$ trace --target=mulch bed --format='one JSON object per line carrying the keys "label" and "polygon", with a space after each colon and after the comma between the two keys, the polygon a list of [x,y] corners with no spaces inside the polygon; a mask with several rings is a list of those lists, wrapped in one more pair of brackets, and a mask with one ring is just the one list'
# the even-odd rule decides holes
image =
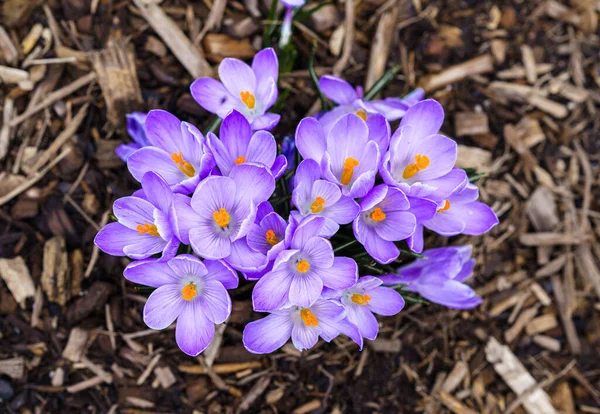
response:
{"label": "mulch bed", "polygon": [[255,318],[249,297],[252,284],[245,282],[233,293],[234,310],[216,345],[195,360],[178,351],[172,330],[158,332],[146,329],[140,315],[147,293],[124,281],[121,273],[128,260],[98,253],[92,242],[97,230],[110,219],[112,201],[139,188],[113,150],[128,139],[123,126],[125,112],[164,108],[206,130],[214,118],[195,103],[188,92],[192,79],[212,73],[224,56],[248,59],[261,47],[270,1],[164,1],[159,5],[143,0],[3,0],[0,23],[0,275],[0,411],[28,413],[114,412],[133,413],[197,412],[361,413],[365,412],[548,413],[554,408],[561,413],[600,413],[600,186],[600,74],[597,0],[543,1],[372,0],[332,2],[295,27],[294,42],[299,54],[292,71],[281,76],[280,86],[290,90],[280,124],[273,132],[279,139],[293,131],[299,119],[319,110],[319,100],[306,66],[316,38],[315,68],[318,74],[339,73],[352,83],[370,85],[398,62],[403,68],[383,92],[383,96],[401,96],[420,85],[447,110],[443,132],[460,143],[458,166],[485,174],[479,183],[482,199],[494,208],[502,222],[485,236],[444,239],[430,234],[425,245],[473,243],[478,266],[471,283],[486,301],[472,312],[453,311],[434,305],[412,304],[395,318],[382,318],[379,339],[367,343],[362,353],[345,337],[301,353],[289,345],[271,356],[251,355],[240,344],[243,324]]}

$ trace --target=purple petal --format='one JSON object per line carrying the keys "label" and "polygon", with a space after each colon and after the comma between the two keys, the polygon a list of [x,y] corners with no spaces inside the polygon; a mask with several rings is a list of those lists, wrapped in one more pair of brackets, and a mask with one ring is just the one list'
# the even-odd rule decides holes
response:
{"label": "purple petal", "polygon": [[277,147],[275,140],[272,134],[266,131],[257,131],[252,137],[249,143],[246,154],[246,162],[261,164],[269,168],[272,167],[276,157]]}
{"label": "purple petal", "polygon": [[168,242],[160,237],[158,237],[145,234],[139,236],[137,241],[131,244],[126,245],[123,249],[123,253],[133,259],[145,259],[164,250]]}
{"label": "purple petal", "polygon": [[394,241],[404,240],[414,233],[416,226],[416,218],[412,213],[403,211],[390,211],[385,213],[386,215],[385,219],[376,225],[375,230],[378,236],[385,240]]}
{"label": "purple petal", "polygon": [[300,121],[297,128],[295,136],[296,144],[298,150],[304,159],[313,159],[319,164],[326,150],[326,138],[321,125],[315,118],[305,118]]}
{"label": "purple petal", "polygon": [[411,250],[415,252],[420,253],[423,251],[424,245],[423,224],[418,223],[412,236],[410,236],[407,240],[408,245]]}
{"label": "purple petal", "polygon": [[144,224],[154,224],[154,207],[150,202],[140,198],[132,197],[124,197],[115,201],[113,207],[113,211],[119,222],[131,229],[136,229],[137,225]]}
{"label": "purple petal", "polygon": [[462,233],[465,228],[465,219],[468,218],[457,211],[456,207],[450,207],[450,210],[435,214],[433,218],[425,222],[424,223],[425,227],[443,236],[453,236]]}
{"label": "purple petal", "polygon": [[[432,180],[428,180],[427,185],[435,188],[436,190],[427,195],[427,198],[438,202],[448,198],[451,194],[453,195],[464,189],[468,182],[468,178],[464,170],[456,168],[453,168],[450,172],[438,178]],[[476,197],[469,201],[473,201],[478,197]],[[466,193],[465,196],[469,196]]]}
{"label": "purple petal", "polygon": [[248,351],[257,354],[264,354],[271,353],[283,346],[289,339],[292,333],[293,323],[288,311],[287,313],[274,313],[264,318],[247,324],[243,332],[243,344]]}
{"label": "purple petal", "polygon": [[173,195],[169,186],[162,177],[153,172],[147,172],[142,179],[142,186],[149,202],[151,203],[164,213],[169,213],[171,203],[173,199]]}
{"label": "purple petal", "polygon": [[145,146],[151,145],[147,138],[144,125],[148,113],[138,112],[133,112],[126,115],[126,125],[127,131],[130,137],[138,144],[138,148]]}
{"label": "purple petal", "polygon": [[342,79],[331,75],[324,75],[319,80],[319,87],[325,96],[334,102],[339,105],[344,105],[353,103],[357,99],[359,98],[354,88],[349,83]]}
{"label": "purple petal", "polygon": [[377,320],[370,310],[367,307],[359,305],[350,305],[346,307],[348,320],[357,327],[361,335],[366,339],[373,340],[377,337],[379,327]]}
{"label": "purple petal", "polygon": [[370,210],[376,206],[383,201],[386,197],[389,191],[390,187],[384,184],[380,184],[380,185],[373,187],[365,197],[360,200],[360,206],[362,211]]}
{"label": "purple petal", "polygon": [[195,253],[206,259],[210,259],[214,260],[219,259],[223,259],[229,256],[231,252],[231,242],[229,238],[215,233],[214,227],[209,224],[203,224],[192,229],[189,234],[190,243]]}
{"label": "purple petal", "polygon": [[231,156],[234,159],[240,156],[245,156],[252,137],[252,129],[247,119],[240,113],[234,110],[222,122],[219,135],[224,146]]}
{"label": "purple petal", "polygon": [[269,131],[277,126],[280,120],[280,115],[268,112],[264,114],[254,118],[252,121],[251,126],[253,130],[265,130]]}
{"label": "purple petal", "polygon": [[213,323],[203,314],[203,309],[197,301],[191,301],[186,304],[179,317],[177,322],[176,333],[176,340],[177,344],[182,351],[187,354],[195,357],[205,350],[211,342],[214,335],[215,328]]}
{"label": "purple petal", "polygon": [[312,191],[312,187],[314,182],[320,178],[320,166],[315,160],[311,159],[304,159],[299,165],[296,171],[295,178],[295,187],[302,183],[309,189]]}
{"label": "purple petal", "polygon": [[409,211],[416,217],[418,223],[428,220],[433,217],[436,213],[437,209],[437,204],[429,200],[425,199],[416,198],[408,197],[410,205]]}
{"label": "purple petal", "polygon": [[219,77],[225,87],[234,98],[239,98],[241,92],[249,92],[255,95],[256,91],[256,77],[250,66],[240,60],[232,58],[225,58],[220,64],[218,69]]}
{"label": "purple petal", "polygon": [[312,238],[316,236],[320,236],[323,229],[324,224],[325,220],[323,217],[313,216],[314,217],[309,217],[301,223],[295,231],[291,240],[290,247],[293,249],[302,249],[307,242]]}
{"label": "purple petal", "polygon": [[241,164],[236,166],[231,170],[230,177],[236,184],[236,200],[238,204],[248,204],[252,202],[256,205],[270,198],[274,191],[275,187],[275,181],[269,170],[265,167],[257,165],[247,164]]}
{"label": "purple petal", "polygon": [[217,114],[222,118],[230,112],[238,103],[239,96],[232,96],[222,83],[212,78],[207,77],[198,79],[192,83],[190,90],[193,97],[199,105],[209,112]]}
{"label": "purple petal", "polygon": [[464,234],[476,236],[477,235],[481,235],[487,232],[499,222],[498,218],[492,209],[482,202],[475,201],[467,204],[459,204],[454,206],[455,212],[464,218],[465,227],[462,233]]}
{"label": "purple petal", "polygon": [[353,223],[353,227],[354,233],[358,241],[363,244],[370,256],[380,263],[387,264],[393,261],[399,256],[400,252],[393,242],[384,240],[380,237],[379,237],[374,229],[366,225],[359,216]]}
{"label": "purple petal", "polygon": [[315,327],[311,327],[307,326],[301,321],[294,323],[291,336],[293,345],[300,351],[312,348],[316,343],[318,339],[318,331]]}
{"label": "purple petal", "polygon": [[177,142],[181,134],[181,121],[176,117],[167,111],[161,110],[151,110],[148,114],[145,121],[145,129],[149,142],[154,146],[163,149],[169,154],[179,152]]}
{"label": "purple petal", "polygon": [[173,200],[173,209],[174,213],[172,214],[176,236],[184,243],[184,244],[190,245],[189,236],[191,229],[199,225],[202,219],[200,215],[191,207],[191,200],[189,197],[179,194],[175,194]]}
{"label": "purple petal", "polygon": [[366,122],[369,130],[369,134],[368,139],[376,142],[381,152],[385,152],[389,146],[391,130],[389,124],[384,116],[377,114],[373,114],[368,117]]}
{"label": "purple petal", "polygon": [[463,282],[471,276],[475,267],[476,262],[475,259],[469,259],[463,266],[459,272],[453,279],[459,282]]}
{"label": "purple petal", "polygon": [[132,262],[126,267],[123,274],[126,279],[134,283],[157,288],[163,285],[170,284],[174,284],[178,283],[180,279],[171,269],[166,263],[160,263],[155,259],[147,259]]}
{"label": "purple petal", "polygon": [[235,158],[232,157],[232,153],[224,144],[221,140],[216,137],[213,133],[209,132],[207,136],[207,144],[221,173],[224,175],[228,175],[231,169],[235,164]]}
{"label": "purple petal", "polygon": [[136,151],[142,147],[138,144],[136,143],[132,143],[130,144],[122,144],[118,146],[115,150],[116,155],[122,160],[122,161],[127,162],[128,158]]}
{"label": "purple petal", "polygon": [[416,137],[424,138],[424,137],[435,134],[439,131],[443,123],[444,117],[444,112],[442,106],[434,100],[429,99],[420,102],[416,104],[408,110],[401,120],[400,127],[410,125],[414,128],[413,132]]}
{"label": "purple petal", "polygon": [[304,244],[302,248],[303,253],[309,256],[310,260],[311,266],[322,268],[328,268],[332,266],[334,262],[334,255],[331,243],[326,239],[319,237],[313,237]]}
{"label": "purple petal", "polygon": [[127,163],[128,168],[134,178],[140,182],[145,174],[150,171],[154,172],[161,176],[171,187],[188,178],[184,173],[179,170],[171,158],[171,155],[159,148],[153,147],[144,147],[134,153],[128,158]]}
{"label": "purple petal", "polygon": [[[361,118],[354,114],[348,114],[341,117],[334,125],[327,138],[327,152],[331,160],[331,170],[334,176],[340,180],[344,166],[345,161],[349,156],[359,161],[364,161],[370,163],[374,163],[377,168],[377,160],[363,160],[367,143],[369,131],[367,125]],[[361,163],[355,169],[353,179],[358,173]]]}
{"label": "purple petal", "polygon": [[192,255],[188,254],[183,254],[174,258],[168,262],[168,266],[174,274],[178,276],[179,279],[183,279],[187,276],[195,276],[202,277],[207,275],[208,271],[205,265],[196,257]]}
{"label": "purple petal", "polygon": [[435,277],[429,277],[425,280],[419,281],[418,293],[425,298],[431,301],[451,308],[460,309],[469,309],[474,307],[481,303],[481,298],[478,297],[471,287],[459,282]]}
{"label": "purple petal", "polygon": [[231,250],[230,255],[225,258],[225,261],[232,267],[237,270],[244,272],[257,272],[266,266],[268,261],[267,256],[250,248],[245,238],[242,238],[235,241],[231,246]]}
{"label": "purple petal", "polygon": [[401,295],[396,291],[390,288],[382,287],[378,287],[368,291],[367,294],[371,297],[366,307],[372,312],[386,316],[392,316],[400,312],[404,308],[405,302]]}
{"label": "purple petal", "polygon": [[195,298],[194,301],[197,301],[204,315],[212,322],[216,324],[224,323],[231,313],[231,300],[224,286],[219,282],[215,280],[209,280],[204,283],[199,297]]}
{"label": "purple petal", "polygon": [[285,155],[280,155],[278,156],[277,156],[271,168],[271,172],[275,179],[276,180],[282,176],[286,171],[288,167],[288,161]]}
{"label": "purple petal", "polygon": [[355,284],[358,278],[358,268],[356,262],[352,259],[345,257],[335,257],[333,265],[327,269],[319,269],[319,275],[323,281],[323,285],[330,288],[339,290],[347,288]]}
{"label": "purple petal", "polygon": [[268,48],[262,50],[255,55],[252,62],[252,69],[256,77],[256,94],[262,99],[270,93],[270,79],[276,83],[278,79],[278,61],[277,56],[272,48]]}
{"label": "purple petal", "polygon": [[345,196],[341,196],[339,200],[333,205],[327,208],[322,212],[322,216],[329,218],[340,224],[347,224],[351,222],[358,216],[360,209],[359,205],[351,198]]}
{"label": "purple petal", "polygon": [[176,284],[168,284],[159,287],[150,295],[144,307],[143,316],[144,321],[149,328],[158,330],[165,329],[173,323],[181,313],[185,305],[185,301],[182,297],[181,288]]}
{"label": "purple petal", "polygon": [[146,235],[140,236],[136,230],[130,229],[119,223],[115,222],[108,224],[98,232],[94,240],[95,245],[99,247],[99,249],[108,254],[115,256],[125,256],[123,250],[125,246],[138,242],[140,238],[145,236],[150,237],[155,237]]}
{"label": "purple petal", "polygon": [[256,284],[252,293],[253,306],[255,311],[261,312],[277,309],[284,305],[287,301],[293,276],[290,272],[288,267],[284,265],[271,271],[262,277]]}
{"label": "purple petal", "polygon": [[[430,160],[430,165],[423,170],[419,171],[407,181],[412,182],[424,181],[434,179],[443,176],[451,171],[456,161],[457,153],[457,145],[455,141],[442,135],[433,135],[422,141],[417,150],[419,154],[427,155]],[[411,161],[414,162],[414,157]]]}
{"label": "purple petal", "polygon": [[224,261],[218,260],[205,260],[204,264],[207,269],[208,273],[204,278],[206,280],[216,280],[220,282],[226,289],[233,289],[237,288],[239,284],[239,280],[236,271],[227,265]]}
{"label": "purple petal", "polygon": [[323,288],[323,281],[313,272],[307,272],[306,274],[298,275],[294,275],[290,287],[288,300],[293,304],[298,306],[307,307],[311,306],[319,297]]}
{"label": "purple petal", "polygon": [[236,193],[236,185],[232,178],[227,177],[211,176],[202,181],[197,187],[191,200],[191,207],[204,219],[212,219],[214,212],[223,208],[229,213],[233,211],[234,207],[234,196]]}

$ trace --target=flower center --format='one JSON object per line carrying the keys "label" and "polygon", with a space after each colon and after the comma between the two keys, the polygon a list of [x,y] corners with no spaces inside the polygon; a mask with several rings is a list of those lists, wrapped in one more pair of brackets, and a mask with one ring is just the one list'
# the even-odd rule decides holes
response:
{"label": "flower center", "polygon": [[297,270],[301,273],[305,273],[309,271],[310,267],[310,266],[309,262],[305,260],[302,260],[298,262],[296,266]]}
{"label": "flower center", "polygon": [[376,207],[369,215],[369,216],[372,220],[376,222],[380,222],[384,220],[386,218],[386,214],[384,213],[380,207]]}
{"label": "flower center", "polygon": [[235,159],[235,164],[237,165],[242,164],[246,162],[246,157],[245,157],[241,155]]}
{"label": "flower center", "polygon": [[213,219],[217,225],[221,227],[222,228],[224,228],[228,226],[230,221],[230,216],[226,209],[224,208],[220,208],[219,210],[214,212],[213,215]]}
{"label": "flower center", "polygon": [[356,293],[351,296],[351,301],[356,304],[363,306],[368,304],[368,303],[371,299],[371,297],[366,294],[360,294]]}
{"label": "flower center", "polygon": [[324,209],[325,199],[319,196],[315,197],[315,201],[311,204],[310,208],[311,212],[316,214],[320,212]]}
{"label": "flower center", "polygon": [[348,185],[352,179],[354,170],[355,167],[359,165],[359,161],[354,158],[350,157],[349,157],[345,159],[341,179],[341,183],[344,185]]}
{"label": "flower center", "polygon": [[356,115],[358,116],[366,122],[367,120],[367,112],[362,109],[360,109],[356,111],[355,114]]}
{"label": "flower center", "polygon": [[403,174],[403,179],[409,179],[413,177],[416,173],[427,168],[430,164],[430,159],[426,155],[418,154],[415,157],[415,163],[410,164],[404,169]]}
{"label": "flower center", "polygon": [[174,153],[170,156],[173,161],[177,166],[179,170],[189,177],[193,177],[195,174],[195,170],[193,166],[185,160],[184,160],[182,156],[182,152],[178,152],[180,153]]}
{"label": "flower center", "polygon": [[280,241],[278,237],[276,236],[275,232],[271,229],[269,229],[266,233],[266,235],[265,235],[267,243],[272,246],[276,245]]}
{"label": "flower center", "polygon": [[450,209],[451,205],[449,201],[450,200],[446,200],[448,199],[444,200],[444,206],[437,210],[438,213],[441,213],[446,211]]}
{"label": "flower center", "polygon": [[146,234],[146,233],[152,236],[160,236],[156,225],[152,224],[145,223],[143,224],[139,224],[136,226],[136,230],[138,230],[138,234],[141,235]]}
{"label": "flower center", "polygon": [[316,327],[318,324],[318,320],[316,316],[308,309],[302,309],[300,313],[302,319],[305,325],[309,327]]}
{"label": "flower center", "polygon": [[246,105],[248,109],[254,109],[256,101],[254,95],[248,91],[241,91],[240,94],[241,101]]}
{"label": "flower center", "polygon": [[197,289],[195,284],[194,283],[190,283],[186,285],[185,285],[182,290],[181,292],[183,300],[190,301],[197,296]]}

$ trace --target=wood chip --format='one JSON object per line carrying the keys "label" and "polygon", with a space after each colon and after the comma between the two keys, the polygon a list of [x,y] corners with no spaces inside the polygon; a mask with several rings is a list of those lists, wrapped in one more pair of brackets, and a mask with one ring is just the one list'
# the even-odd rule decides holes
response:
{"label": "wood chip", "polygon": [[398,18],[398,7],[394,6],[390,10],[383,13],[380,18],[377,27],[374,38],[372,41],[368,66],[365,82],[365,90],[371,88],[376,81],[381,78],[385,71],[391,44],[394,34],[395,28]]}
{"label": "wood chip", "polygon": [[532,339],[534,343],[541,347],[549,350],[555,352],[559,352],[561,349],[561,345],[560,341],[549,336],[543,335],[535,335]]}
{"label": "wood chip", "polygon": [[456,163],[457,168],[475,168],[479,172],[485,172],[489,171],[492,159],[492,152],[476,147],[462,145],[458,145],[458,153]]}
{"label": "wood chip", "polygon": [[[250,361],[246,362],[236,363],[231,363],[217,364],[212,366],[212,371],[217,374],[224,374],[233,373],[244,370],[258,368],[262,367],[262,363],[259,361]],[[178,369],[182,372],[190,374],[208,374],[206,368],[201,365],[179,365]]]}
{"label": "wood chip", "polygon": [[135,4],[143,16],[171,51],[192,76],[194,78],[198,78],[208,76],[212,76],[213,72],[211,67],[204,57],[202,52],[197,48],[170,17],[168,17],[161,7],[152,0],[134,0]]}
{"label": "wood chip", "polygon": [[456,414],[476,414],[476,411],[473,410],[466,406],[461,402],[457,399],[453,397],[447,392],[442,391],[439,393],[439,397],[442,403],[452,412]]}
{"label": "wood chip", "polygon": [[479,75],[491,72],[494,70],[493,59],[490,54],[486,54],[450,67],[440,73],[425,78],[419,85],[427,92],[430,92],[434,90],[439,89],[447,85],[462,81],[464,79],[468,76]]}
{"label": "wood chip", "polygon": [[12,259],[0,259],[0,277],[6,282],[7,286],[15,300],[19,304],[22,309],[25,309],[27,299],[35,296],[35,288],[34,284],[24,260],[22,257],[19,256]]}
{"label": "wood chip", "polygon": [[17,63],[18,53],[17,49],[13,43],[5,29],[0,24],[0,49],[3,59],[9,64],[13,65]]}
{"label": "wood chip", "polygon": [[0,374],[6,375],[18,381],[22,380],[25,370],[25,361],[23,357],[16,357],[10,359],[0,360]]}
{"label": "wood chip", "polygon": [[489,133],[488,117],[485,113],[467,112],[458,112],[455,116],[455,132],[457,136],[465,136],[483,134]]}
{"label": "wood chip", "polygon": [[100,366],[96,364],[95,364],[84,356],[84,357],[81,358],[81,362],[91,371],[98,376],[102,378],[105,383],[112,383],[113,378],[111,374],[107,372]]}
{"label": "wood chip", "polygon": [[402,342],[398,339],[388,339],[378,338],[374,340],[367,343],[374,352],[389,353],[397,353],[401,352],[402,346]]}
{"label": "wood chip", "polygon": [[557,413],[550,401],[548,394],[542,389],[538,387],[536,381],[512,352],[508,346],[501,345],[495,338],[491,337],[486,345],[485,352],[487,361],[492,364],[495,370],[504,380],[507,384],[518,396],[525,395],[523,399],[522,404],[526,411],[531,414],[553,414]]}
{"label": "wood chip", "polygon": [[536,318],[530,321],[526,326],[526,333],[529,335],[534,335],[545,332],[554,328],[558,326],[558,320],[554,314],[547,314]]}
{"label": "wood chip", "polygon": [[254,385],[243,397],[236,410],[237,413],[243,412],[249,410],[252,405],[265,391],[271,383],[271,377],[267,376],[259,379]]}
{"label": "wood chip", "polygon": [[523,62],[525,68],[526,76],[528,83],[533,84],[537,81],[537,77],[536,64],[534,56],[533,51],[528,45],[521,45],[521,51]]}
{"label": "wood chip", "polygon": [[216,34],[208,34],[205,38],[203,43],[206,53],[207,58],[214,62],[221,62],[224,58],[229,57],[241,59],[248,59],[253,57],[256,53],[248,38],[240,39],[235,39],[225,34]]}
{"label": "wood chip", "polygon": [[157,367],[154,369],[154,373],[160,384],[163,389],[168,389],[177,382],[177,380],[174,375],[172,371],[169,367]]}
{"label": "wood chip", "polygon": [[99,385],[104,382],[103,378],[99,376],[96,376],[91,378],[70,386],[66,387],[67,392],[72,393],[77,393],[82,391]]}
{"label": "wood chip", "polygon": [[152,372],[158,363],[161,357],[161,354],[156,354],[152,359],[145,369],[136,382],[138,386],[142,385],[146,380],[152,373]]}
{"label": "wood chip", "polygon": [[62,353],[62,357],[70,361],[75,362],[79,362],[84,354],[88,339],[89,339],[89,331],[76,327],[71,330],[67,344]]}
{"label": "wood chip", "polygon": [[518,238],[522,244],[528,246],[545,246],[568,245],[577,245],[585,242],[588,238],[587,236],[574,234],[568,234],[549,232],[542,232],[540,233],[529,233],[523,234]]}
{"label": "wood chip", "polygon": [[538,306],[535,306],[524,310],[519,316],[511,328],[505,331],[505,338],[506,342],[510,343],[514,341],[520,334],[526,326],[535,316],[538,310]]}
{"label": "wood chip", "polygon": [[451,372],[448,375],[446,379],[442,385],[442,390],[450,394],[453,393],[463,380],[469,371],[468,366],[464,361],[458,361],[455,365]]}
{"label": "wood chip", "polygon": [[71,297],[71,290],[69,278],[69,269],[68,256],[66,250],[65,238],[60,237],[55,237],[48,240],[44,246],[43,269],[41,279],[41,285],[50,302],[54,302],[64,306]]}
{"label": "wood chip", "polygon": [[292,414],[307,414],[311,412],[312,411],[319,409],[321,406],[321,401],[317,399],[316,399],[302,405],[298,407],[292,411]]}
{"label": "wood chip", "polygon": [[491,82],[488,88],[492,94],[495,93],[499,93],[508,98],[519,101],[524,101],[559,119],[565,118],[568,114],[568,110],[566,106],[543,96],[540,92],[533,88],[525,85],[496,81],[495,82]]}

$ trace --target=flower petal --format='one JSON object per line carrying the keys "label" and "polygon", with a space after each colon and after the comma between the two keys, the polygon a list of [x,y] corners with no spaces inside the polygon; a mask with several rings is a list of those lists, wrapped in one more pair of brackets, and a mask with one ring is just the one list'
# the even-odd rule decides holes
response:
{"label": "flower petal", "polygon": [[207,275],[208,271],[206,267],[201,260],[194,256],[189,254],[181,254],[168,262],[168,265],[172,272],[178,276],[180,280],[188,276],[197,276],[202,278]]}
{"label": "flower petal", "polygon": [[157,147],[144,147],[133,153],[127,160],[127,165],[130,172],[135,179],[140,182],[145,174],[151,170],[161,176],[171,187],[188,178],[184,173],[180,171],[167,152]]}
{"label": "flower petal", "polygon": [[252,71],[254,72],[256,79],[256,93],[259,97],[263,98],[270,93],[270,79],[276,83],[278,79],[278,72],[279,68],[277,56],[273,48],[266,48],[257,53],[254,57],[252,63]]}
{"label": "flower petal", "polygon": [[261,164],[269,168],[272,167],[276,157],[277,147],[275,140],[272,134],[266,131],[257,131],[252,137],[247,148],[246,157],[246,162]]}
{"label": "flower petal", "polygon": [[440,129],[443,123],[444,117],[444,112],[442,106],[434,100],[429,99],[419,102],[410,108],[403,117],[400,124],[400,128],[406,125],[409,125],[413,127],[413,132],[416,137],[423,138],[430,135],[436,134]]}
{"label": "flower petal", "polygon": [[232,110],[238,103],[236,99],[240,96],[233,97],[221,82],[209,77],[205,77],[195,80],[190,87],[191,94],[195,101],[202,107],[209,112],[217,114],[222,118]]}
{"label": "flower petal", "polygon": [[313,272],[307,272],[306,274],[298,275],[294,275],[290,287],[288,300],[293,304],[298,306],[307,307],[311,306],[319,297],[323,288],[323,281]]}
{"label": "flower petal", "polygon": [[205,260],[204,264],[206,267],[208,272],[206,276],[205,275],[205,280],[216,280],[220,282],[226,289],[233,289],[237,288],[239,284],[239,280],[236,271],[227,265],[224,261],[220,260]]}
{"label": "flower petal", "polygon": [[198,301],[192,301],[186,304],[179,317],[177,322],[176,333],[176,340],[177,344],[182,351],[187,354],[195,357],[205,350],[211,342],[214,335],[215,328],[214,324],[204,315],[203,310]]}
{"label": "flower petal", "polygon": [[377,320],[371,311],[366,307],[359,305],[350,305],[346,307],[348,320],[356,326],[363,337],[370,340],[374,340],[377,336],[379,327]]}
{"label": "flower petal", "polygon": [[252,295],[254,310],[258,312],[270,311],[281,307],[286,303],[293,277],[287,265],[284,265],[278,268],[275,268],[270,272],[263,276],[256,284],[253,290]]}
{"label": "flower petal", "polygon": [[277,126],[280,120],[280,115],[268,112],[252,119],[251,126],[253,130],[264,130],[269,131]]}
{"label": "flower petal", "polygon": [[223,259],[229,256],[231,252],[231,242],[229,238],[215,233],[213,225],[207,224],[209,225],[203,224],[192,229],[189,234],[190,243],[195,253],[206,259],[210,259],[214,260],[219,259]]}
{"label": "flower petal", "polygon": [[297,148],[304,159],[312,159],[319,163],[320,163],[327,147],[325,134],[321,125],[315,118],[305,118],[300,121],[296,130],[295,139]]}
{"label": "flower petal", "polygon": [[143,316],[144,321],[149,328],[158,330],[165,329],[173,323],[181,313],[185,305],[180,288],[177,284],[168,284],[159,287],[150,295],[144,307]]}
{"label": "flower petal", "polygon": [[257,205],[264,201],[268,200],[275,190],[275,181],[269,170],[266,167],[253,164],[241,164],[235,166],[231,171],[230,176],[234,181],[236,185],[236,200],[238,204],[249,204],[252,202]]}
{"label": "flower petal", "polygon": [[142,179],[142,186],[146,196],[151,204],[155,206],[164,213],[168,213],[173,199],[173,195],[167,182],[160,176],[153,172],[147,172]]}
{"label": "flower petal", "polygon": [[154,224],[154,207],[150,202],[140,198],[134,197],[124,197],[115,201],[113,207],[113,211],[119,222],[127,227],[131,229],[136,229],[137,225],[144,224]]}
{"label": "flower petal", "polygon": [[250,66],[240,60],[233,58],[225,58],[220,64],[218,69],[219,77],[225,87],[234,98],[239,98],[241,92],[249,92],[255,95],[256,91],[256,77]]}
{"label": "flower petal", "polygon": [[356,263],[353,259],[345,257],[335,257],[333,265],[327,269],[319,269],[319,275],[323,281],[323,285],[330,288],[339,290],[347,288],[355,284],[358,278],[358,267]]}
{"label": "flower petal", "polygon": [[214,280],[210,280],[203,283],[202,290],[198,298],[193,301],[197,301],[204,315],[213,323],[218,324],[225,322],[231,313],[231,308],[232,304],[229,295],[223,285],[218,281]]}
{"label": "flower petal", "polygon": [[404,308],[405,304],[404,300],[398,292],[390,288],[382,287],[378,287],[368,291],[367,294],[371,297],[366,307],[372,312],[386,316],[392,316],[400,312]]}
{"label": "flower petal", "polygon": [[136,230],[132,230],[117,222],[113,222],[108,224],[99,231],[94,240],[94,244],[105,253],[115,256],[124,256],[125,254],[123,250],[125,246],[138,242],[140,237],[141,237]]}
{"label": "flower petal", "polygon": [[311,267],[328,268],[332,266],[334,262],[334,255],[331,243],[327,240],[321,237],[312,237],[303,245],[302,250],[303,253],[309,256]]}
{"label": "flower petal", "polygon": [[455,212],[464,218],[465,228],[461,233],[474,236],[483,234],[487,232],[499,222],[498,218],[492,209],[487,205],[481,202],[476,201],[466,204],[459,204],[454,206]]}
{"label": "flower petal", "polygon": [[319,330],[315,327],[311,327],[307,326],[301,321],[300,322],[294,323],[291,334],[292,340],[293,345],[300,351],[312,348],[316,343],[318,339],[319,334]]}
{"label": "flower petal", "polygon": [[257,354],[264,354],[271,353],[283,346],[289,339],[292,333],[293,321],[288,312],[278,312],[269,315],[262,319],[248,323],[244,329],[242,341],[245,347],[249,352]]}
{"label": "flower petal", "polygon": [[174,273],[166,263],[161,263],[154,259],[146,259],[132,262],[126,267],[123,273],[124,277],[131,282],[138,284],[157,288],[163,285],[170,284],[175,284],[180,281],[180,277]]}
{"label": "flower petal", "polygon": [[338,77],[331,75],[324,75],[319,80],[319,87],[324,95],[338,105],[344,105],[353,103],[357,99],[359,98],[354,88],[346,81]]}
{"label": "flower petal", "polygon": [[237,270],[244,272],[257,272],[266,266],[268,261],[267,256],[250,248],[245,238],[241,238],[232,243],[230,255],[225,258],[225,261],[232,267]]}
{"label": "flower petal", "polygon": [[404,240],[414,233],[416,226],[416,218],[412,213],[403,211],[390,211],[385,213],[386,215],[385,219],[375,225],[375,230],[378,236],[385,240],[394,241]]}
{"label": "flower petal", "polygon": [[175,194],[173,200],[172,214],[175,232],[177,237],[185,244],[190,245],[189,236],[191,229],[197,226],[201,223],[202,218],[191,206],[191,200],[189,197],[179,194]]}

